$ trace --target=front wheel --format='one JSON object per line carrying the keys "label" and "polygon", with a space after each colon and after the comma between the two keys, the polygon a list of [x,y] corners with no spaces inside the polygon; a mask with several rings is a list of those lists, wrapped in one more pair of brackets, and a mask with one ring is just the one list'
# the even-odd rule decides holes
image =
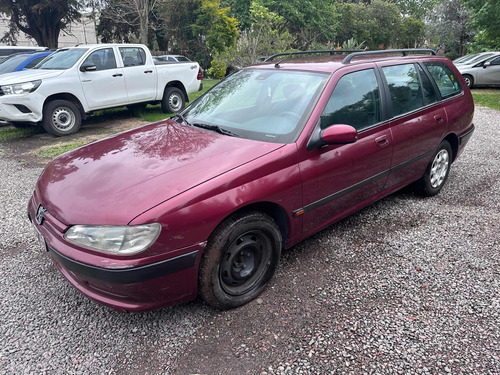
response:
{"label": "front wheel", "polygon": [[181,90],[175,87],[170,87],[165,90],[164,95],[161,102],[161,108],[164,113],[176,113],[183,109],[185,105],[185,100],[184,95]]}
{"label": "front wheel", "polygon": [[221,309],[229,309],[245,304],[258,296],[272,277],[278,265],[282,246],[282,234],[273,219],[264,213],[253,212],[234,216],[222,223],[216,231],[211,235],[201,260],[199,273],[198,292],[201,297],[212,306]]}
{"label": "front wheel", "polygon": [[49,133],[58,136],[64,136],[73,134],[77,132],[81,125],[81,114],[76,105],[71,102],[64,100],[53,100],[45,105],[43,112],[43,117],[42,124],[44,129]]}
{"label": "front wheel", "polygon": [[428,165],[424,174],[416,183],[416,192],[425,196],[433,196],[439,193],[446,181],[450,170],[452,159],[452,152],[451,147],[448,141],[445,140],[441,142]]}

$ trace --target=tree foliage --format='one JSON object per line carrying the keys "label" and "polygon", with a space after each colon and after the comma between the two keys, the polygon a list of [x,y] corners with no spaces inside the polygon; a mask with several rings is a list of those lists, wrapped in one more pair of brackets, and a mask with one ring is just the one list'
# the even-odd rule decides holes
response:
{"label": "tree foliage", "polygon": [[475,28],[479,31],[476,35],[476,38],[472,46],[477,52],[484,49],[500,49],[500,0],[463,0],[463,3],[472,11],[471,20],[472,18],[471,26]]}
{"label": "tree foliage", "polygon": [[81,2],[76,0],[0,0],[0,11],[10,17],[9,29],[0,41],[13,44],[17,43],[17,36],[20,31],[33,38],[39,46],[44,46],[50,48],[57,48],[60,31],[65,29],[72,22],[81,18]]}

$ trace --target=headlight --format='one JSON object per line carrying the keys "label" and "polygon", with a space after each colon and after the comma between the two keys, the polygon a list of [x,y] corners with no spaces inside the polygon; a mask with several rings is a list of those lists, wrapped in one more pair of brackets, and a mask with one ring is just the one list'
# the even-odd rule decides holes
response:
{"label": "headlight", "polygon": [[27,82],[16,84],[8,85],[4,85],[0,86],[1,89],[4,95],[20,94],[24,94],[33,92],[34,91],[40,86],[41,82],[41,80],[37,80],[35,81]]}
{"label": "headlight", "polygon": [[131,255],[145,250],[152,245],[157,238],[161,230],[161,225],[158,223],[133,226],[97,226],[77,225],[70,227],[64,236],[66,240],[87,248],[119,255]]}

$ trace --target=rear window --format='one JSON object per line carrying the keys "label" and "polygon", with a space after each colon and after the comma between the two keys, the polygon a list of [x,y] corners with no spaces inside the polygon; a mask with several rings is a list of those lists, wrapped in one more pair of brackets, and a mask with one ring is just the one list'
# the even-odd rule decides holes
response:
{"label": "rear window", "polygon": [[445,63],[435,62],[429,62],[424,64],[434,80],[442,97],[442,98],[446,98],[451,97],[458,94],[462,92],[462,89],[455,75],[451,70]]}

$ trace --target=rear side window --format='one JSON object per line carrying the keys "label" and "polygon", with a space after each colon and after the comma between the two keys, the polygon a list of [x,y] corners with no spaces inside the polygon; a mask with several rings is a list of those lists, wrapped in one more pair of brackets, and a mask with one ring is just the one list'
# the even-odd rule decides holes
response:
{"label": "rear side window", "polygon": [[35,59],[28,63],[24,68],[25,69],[30,69],[37,65],[40,61],[44,59],[47,56],[43,56]]}
{"label": "rear side window", "polygon": [[388,85],[393,107],[393,116],[398,116],[405,113],[411,112],[423,106],[423,98],[422,90],[414,64],[402,64],[404,65],[388,66],[382,68],[384,74]]}
{"label": "rear side window", "polygon": [[335,124],[344,124],[351,125],[359,131],[367,128],[381,121],[381,104],[379,88],[373,68],[360,71],[347,74],[342,77],[338,82],[321,116],[321,128],[324,129]]}
{"label": "rear side window", "polygon": [[432,84],[430,80],[423,70],[420,66],[418,66],[418,70],[421,80],[423,89],[424,105],[427,105],[436,102],[438,99],[437,95]]}
{"label": "rear side window", "polygon": [[447,98],[459,94],[462,90],[460,85],[457,80],[456,76],[446,64],[439,62],[429,62],[424,64],[434,80],[441,94],[442,98]]}

